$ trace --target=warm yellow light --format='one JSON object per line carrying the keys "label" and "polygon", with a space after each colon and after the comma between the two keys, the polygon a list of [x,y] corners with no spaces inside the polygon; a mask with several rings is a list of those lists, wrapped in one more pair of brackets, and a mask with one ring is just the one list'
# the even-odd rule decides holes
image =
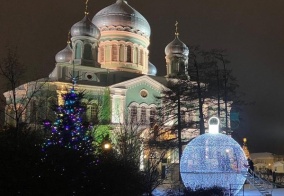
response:
{"label": "warm yellow light", "polygon": [[111,148],[111,145],[109,143],[105,143],[107,144],[104,144],[104,149],[106,149],[106,150]]}

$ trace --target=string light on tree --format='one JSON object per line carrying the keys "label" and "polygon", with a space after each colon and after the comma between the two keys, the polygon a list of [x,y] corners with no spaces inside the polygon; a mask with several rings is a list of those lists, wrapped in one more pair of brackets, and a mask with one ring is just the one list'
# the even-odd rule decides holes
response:
{"label": "string light on tree", "polygon": [[81,101],[84,95],[82,91],[78,93],[75,90],[76,78],[72,78],[72,83],[73,83],[72,87],[68,93],[62,95],[64,101],[64,105],[58,105],[55,110],[57,117],[55,121],[51,127],[51,136],[46,141],[44,145],[44,149],[45,148],[52,145],[58,145],[62,147],[75,149],[83,152],[87,154],[91,153],[92,151],[91,137],[88,135],[89,127],[84,126],[82,123],[82,116],[84,113],[86,108],[82,105]]}

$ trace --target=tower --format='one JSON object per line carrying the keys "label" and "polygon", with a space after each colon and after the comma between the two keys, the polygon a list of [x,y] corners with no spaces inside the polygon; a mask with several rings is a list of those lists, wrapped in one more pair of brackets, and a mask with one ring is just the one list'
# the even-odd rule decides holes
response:
{"label": "tower", "polygon": [[177,21],[175,25],[176,29],[175,34],[175,39],[167,45],[165,49],[166,59],[167,73],[167,77],[171,78],[175,77],[184,78],[188,78],[188,60],[189,50],[187,46],[179,39],[178,27],[178,23]]}
{"label": "tower", "polygon": [[148,74],[148,59],[149,52],[148,47],[150,43],[150,26],[146,19],[137,11],[133,8],[124,0],[117,0],[115,3],[101,10],[93,17],[92,22],[100,29],[101,33],[98,55],[99,56],[98,60],[101,65],[101,68],[131,72],[143,74]]}
{"label": "tower", "polygon": [[77,65],[85,65],[98,67],[99,65],[97,59],[98,44],[101,34],[100,36],[100,31],[91,21],[88,16],[88,0],[86,2],[86,4],[85,15],[83,19],[72,26],[71,31],[72,39],[71,37],[72,42],[72,46],[74,50],[74,64]]}

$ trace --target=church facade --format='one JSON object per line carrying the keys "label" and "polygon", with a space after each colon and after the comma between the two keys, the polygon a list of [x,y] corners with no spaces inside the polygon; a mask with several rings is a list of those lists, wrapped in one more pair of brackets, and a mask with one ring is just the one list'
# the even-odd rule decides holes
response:
{"label": "church facade", "polygon": [[[157,113],[157,106],[163,104],[155,98],[162,95],[163,90],[167,89],[167,82],[169,78],[183,72],[186,77],[188,77],[186,73],[189,49],[180,39],[177,30],[172,41],[165,47],[165,51],[167,74],[165,77],[157,76],[157,69],[149,60],[150,52],[148,48],[150,41],[151,29],[149,23],[143,16],[124,0],[116,0],[116,2],[99,11],[91,20],[86,7],[84,19],[74,24],[70,29],[70,35],[68,39],[67,46],[56,54],[55,59],[56,63],[53,70],[44,86],[47,93],[35,97],[24,110],[23,121],[27,122],[34,123],[40,119],[47,119],[52,112],[49,106],[55,103],[62,104],[61,94],[66,93],[72,84],[72,78],[77,77],[76,89],[79,91],[85,91],[86,99],[82,101],[87,105],[87,112],[86,117],[89,122],[96,122],[98,107],[98,101],[106,89],[109,89],[111,100],[111,124],[123,124],[125,120],[131,118],[132,121],[139,122],[144,130],[148,128],[153,122]],[[37,82],[32,82],[23,85],[17,88],[17,95],[20,99],[22,95],[27,94]],[[184,131],[182,137],[189,139],[197,136],[199,133],[197,128],[191,128]],[[12,122],[13,111],[6,107],[6,123]],[[6,98],[7,104],[11,103],[11,92],[7,92],[3,94]],[[186,113],[188,120],[194,120],[191,118],[198,118],[198,113],[192,117],[192,113]],[[205,110],[212,104],[212,100],[204,104]],[[42,105],[38,103],[42,103],[44,109],[37,109]],[[39,83],[45,79],[38,80]],[[179,63],[175,63],[178,58]]]}

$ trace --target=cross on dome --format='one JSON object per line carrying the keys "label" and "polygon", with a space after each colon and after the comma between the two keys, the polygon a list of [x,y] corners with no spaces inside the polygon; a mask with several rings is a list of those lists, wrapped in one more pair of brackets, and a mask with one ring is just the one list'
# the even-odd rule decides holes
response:
{"label": "cross on dome", "polygon": [[88,1],[90,0],[86,0],[85,5],[85,15],[87,16],[89,14],[88,9]]}
{"label": "cross on dome", "polygon": [[178,29],[178,21],[176,21],[175,25],[176,29],[175,34],[177,36],[179,36]]}
{"label": "cross on dome", "polygon": [[67,44],[71,44],[70,43],[71,32],[69,31],[68,33]]}

